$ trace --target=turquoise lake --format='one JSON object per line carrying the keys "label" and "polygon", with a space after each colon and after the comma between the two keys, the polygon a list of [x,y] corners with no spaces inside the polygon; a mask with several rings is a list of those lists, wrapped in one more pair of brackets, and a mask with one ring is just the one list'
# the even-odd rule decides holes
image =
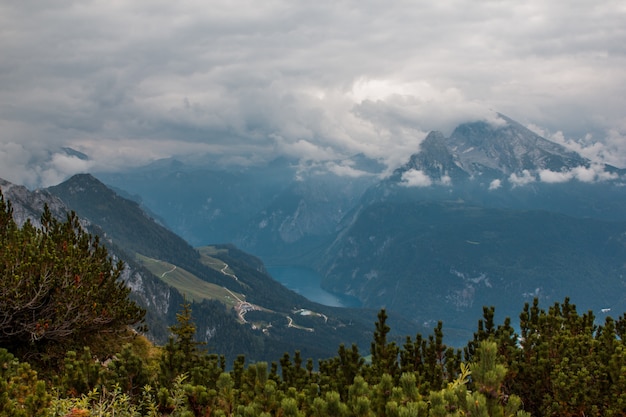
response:
{"label": "turquoise lake", "polygon": [[337,307],[359,307],[361,303],[355,297],[333,294],[321,288],[321,276],[316,271],[306,268],[298,266],[271,266],[266,268],[272,277],[286,287],[312,301],[323,305]]}

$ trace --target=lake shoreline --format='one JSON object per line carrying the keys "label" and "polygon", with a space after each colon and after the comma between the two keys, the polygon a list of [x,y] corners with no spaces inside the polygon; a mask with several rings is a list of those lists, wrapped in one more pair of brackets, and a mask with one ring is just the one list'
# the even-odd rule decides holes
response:
{"label": "lake shoreline", "polygon": [[306,267],[291,265],[274,265],[265,267],[272,278],[291,290],[303,296],[313,302],[332,307],[339,307],[350,308],[361,307],[361,302],[355,297],[344,295],[331,293],[321,288],[321,275],[316,271]]}

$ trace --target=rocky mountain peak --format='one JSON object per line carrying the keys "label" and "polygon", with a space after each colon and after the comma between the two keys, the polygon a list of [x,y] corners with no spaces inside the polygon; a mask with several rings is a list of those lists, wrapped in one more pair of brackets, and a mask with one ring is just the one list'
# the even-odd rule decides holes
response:
{"label": "rocky mountain peak", "polygon": [[413,170],[428,176],[431,180],[445,184],[451,184],[447,181],[438,181],[442,179],[456,181],[479,176],[485,180],[502,179],[514,174],[520,175],[527,171],[526,175],[533,175],[542,170],[561,172],[569,171],[576,167],[589,167],[590,161],[561,145],[544,138],[504,115],[499,115],[499,119],[493,122],[483,121],[475,121],[459,125],[447,139],[441,132],[431,131],[421,144],[419,152],[411,156],[407,164],[397,169],[391,179],[395,182],[402,181],[406,172]]}
{"label": "rocky mountain peak", "polygon": [[4,196],[5,200],[10,201],[13,209],[13,216],[17,224],[21,226],[29,219],[36,227],[40,227],[39,220],[45,204],[47,204],[52,214],[58,218],[63,218],[69,210],[62,200],[45,190],[40,190],[30,191],[25,186],[17,185],[0,178],[0,189]]}
{"label": "rocky mountain peak", "polygon": [[443,178],[448,178],[455,179],[464,178],[468,176],[460,167],[454,156],[450,151],[446,144],[446,140],[443,134],[437,131],[431,131],[420,145],[420,152],[412,155],[408,163],[398,170],[399,174],[412,170],[421,171],[432,179],[439,180]]}
{"label": "rocky mountain peak", "polygon": [[463,124],[457,127],[447,141],[447,146],[457,156],[462,168],[472,174],[481,174],[487,171],[495,171],[507,175],[529,170],[549,169],[553,171],[560,171],[583,165],[588,165],[588,161],[576,153],[558,144],[541,137],[513,120],[503,115],[499,115],[499,122],[491,123],[484,121],[479,121]]}
{"label": "rocky mountain peak", "polygon": [[105,192],[110,195],[114,195],[116,194],[100,181],[90,174],[84,173],[86,174],[76,174],[58,186],[66,189],[69,194],[79,194],[88,190],[97,192],[98,191]]}

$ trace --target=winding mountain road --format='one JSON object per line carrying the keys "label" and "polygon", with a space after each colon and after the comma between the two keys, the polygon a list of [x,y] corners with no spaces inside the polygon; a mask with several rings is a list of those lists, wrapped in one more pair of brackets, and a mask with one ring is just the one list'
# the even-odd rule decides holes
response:
{"label": "winding mountain road", "polygon": [[177,266],[173,266],[171,270],[163,272],[161,276],[161,278],[164,278],[167,274],[171,273],[177,269]]}
{"label": "winding mountain road", "polygon": [[224,263],[224,267],[220,270],[221,273],[232,278],[236,281],[238,281],[238,277],[234,274],[227,271],[225,270],[230,267],[229,266],[228,264]]}

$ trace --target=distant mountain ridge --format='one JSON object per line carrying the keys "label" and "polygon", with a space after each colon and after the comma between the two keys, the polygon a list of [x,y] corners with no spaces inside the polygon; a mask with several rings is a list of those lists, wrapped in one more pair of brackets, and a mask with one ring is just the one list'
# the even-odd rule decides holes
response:
{"label": "distant mountain ridge", "polygon": [[[397,169],[392,177],[392,181],[403,182],[408,186],[428,186],[432,183],[412,184],[406,175],[412,171],[422,172],[435,182],[431,184],[449,186],[456,182],[474,179],[506,181],[511,178],[527,176],[529,182],[542,179],[536,177],[539,173],[547,171],[562,174],[578,168],[591,168],[591,161],[557,143],[545,139],[506,116],[499,114],[496,122],[479,121],[462,124],[455,128],[449,138],[445,138],[443,134],[435,131],[430,133],[421,144],[419,151],[411,156],[409,162]],[[609,173],[617,173],[623,175],[626,171],[618,170],[611,166],[602,166]],[[620,176],[614,175],[615,180]]]}
{"label": "distant mountain ridge", "polygon": [[[357,154],[350,160],[313,164],[305,170],[298,162],[280,158],[265,165],[237,170],[220,170],[215,167],[191,166],[175,160],[166,160],[122,173],[98,175],[103,182],[141,198],[141,204],[175,232],[193,245],[222,242],[230,242],[273,263],[283,263],[300,257],[302,262],[313,264],[315,254],[343,228],[355,211],[372,203],[390,200],[462,200],[472,204],[508,208],[562,210],[567,214],[578,216],[598,216],[609,219],[625,218],[626,206],[613,198],[612,193],[625,194],[619,190],[626,171],[605,165],[597,165],[560,145],[543,138],[503,114],[495,122],[479,121],[462,124],[447,138],[439,132],[431,132],[410,157],[387,178],[379,179],[383,167],[376,161]],[[558,200],[569,201],[561,205]]]}
{"label": "distant mountain ridge", "polygon": [[[352,162],[314,163],[308,175],[292,161],[282,160],[237,172],[166,163],[105,177],[104,181],[141,197],[141,201],[183,237],[204,243],[224,239],[262,258],[267,264],[300,265],[316,269],[323,277],[324,290],[356,296],[366,306],[376,309],[383,306],[420,324],[443,318],[468,332],[484,303],[500,306],[516,305],[535,295],[554,302],[571,292],[579,305],[594,308],[624,308],[621,300],[623,243],[620,234],[626,221],[626,170],[595,163],[554,142],[540,136],[502,114],[493,120],[468,122],[458,126],[448,137],[436,131],[430,133],[405,163],[384,179],[376,176],[379,165],[369,159],[356,156]],[[585,236],[594,236],[592,245],[577,253],[577,245],[585,245]],[[356,176],[340,175],[355,167],[362,169]]]}
{"label": "distant mountain ridge", "polygon": [[408,162],[396,169],[391,176],[370,187],[364,194],[358,207],[365,207],[374,203],[389,201],[462,201],[468,204],[487,207],[531,210],[535,209],[554,211],[577,217],[591,217],[608,220],[626,220],[626,170],[603,164],[594,163],[561,145],[543,138],[504,115],[500,115],[496,122],[478,121],[459,125],[447,139],[441,132],[433,131],[423,140],[417,152],[411,155]]}

